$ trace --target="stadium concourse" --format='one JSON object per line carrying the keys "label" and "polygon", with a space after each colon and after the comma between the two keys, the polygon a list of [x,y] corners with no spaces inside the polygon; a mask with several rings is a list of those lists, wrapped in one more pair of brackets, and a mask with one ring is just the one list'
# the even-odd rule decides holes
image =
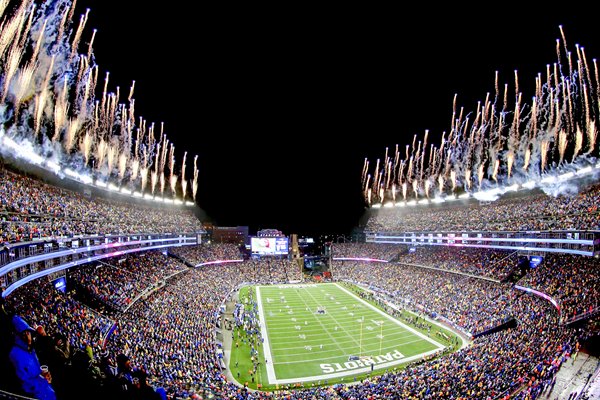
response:
{"label": "stadium concourse", "polygon": [[[406,245],[357,243],[332,245],[333,258],[367,258],[389,261],[379,262],[340,260],[332,264],[334,280],[358,283],[374,292],[374,300],[394,302],[473,337],[470,346],[442,357],[412,363],[405,369],[392,371],[351,384],[301,388],[284,387],[274,392],[255,392],[232,381],[217,333],[221,325],[220,307],[239,286],[249,283],[283,283],[300,279],[297,268],[289,260],[242,260],[237,246],[224,244],[208,244],[170,248],[167,252],[151,251],[124,255],[70,269],[66,273],[67,291],[57,290],[47,276],[34,280],[3,297],[1,326],[3,338],[21,338],[30,326],[38,364],[48,365],[52,383],[30,376],[42,389],[20,384],[24,371],[15,369],[15,346],[11,340],[2,340],[2,391],[22,395],[38,393],[40,397],[66,399],[97,396],[101,398],[135,398],[142,389],[170,399],[205,398],[291,399],[434,398],[597,398],[598,367],[597,350],[600,269],[597,258],[555,253],[545,256],[541,264],[518,277],[518,286],[534,289],[554,300],[556,304],[517,288],[514,279],[517,262],[514,252],[505,250],[420,246],[412,253]],[[0,191],[3,241],[14,243],[49,236],[114,232],[168,230],[176,226],[194,231],[202,226],[192,213],[153,207],[141,211],[126,203],[83,198],[78,194],[3,170]],[[566,228],[597,220],[595,210],[585,218],[580,216],[591,208],[589,200],[596,192],[595,188],[570,200],[547,197],[546,202],[567,204],[554,217],[544,200],[511,202],[512,209],[524,216],[520,221],[533,218],[540,209],[547,210],[541,223],[566,224]],[[494,210],[494,204],[485,204],[480,218],[488,217],[496,224],[501,213]],[[437,207],[430,217],[422,208],[416,212],[427,222],[443,212]],[[510,329],[495,329],[511,318],[515,323]],[[220,260],[236,260],[230,263],[204,264]]]}

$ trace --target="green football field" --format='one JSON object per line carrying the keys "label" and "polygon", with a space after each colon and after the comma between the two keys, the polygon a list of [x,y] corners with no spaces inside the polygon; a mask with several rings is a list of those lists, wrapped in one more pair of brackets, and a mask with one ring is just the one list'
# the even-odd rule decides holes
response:
{"label": "green football field", "polygon": [[421,358],[443,349],[444,345],[406,325],[370,304],[342,286],[334,283],[312,285],[256,286],[256,294],[264,344],[263,348],[269,385],[284,384],[337,378],[391,368],[397,365]]}

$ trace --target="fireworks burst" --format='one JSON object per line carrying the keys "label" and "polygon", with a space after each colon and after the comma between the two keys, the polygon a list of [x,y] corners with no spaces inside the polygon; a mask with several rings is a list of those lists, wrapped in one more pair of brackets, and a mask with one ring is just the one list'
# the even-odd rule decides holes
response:
{"label": "fireworks burst", "polygon": [[195,201],[197,192],[198,186],[198,177],[197,158],[198,157],[197,154],[194,158],[194,171],[193,175],[192,190],[193,198]]}
{"label": "fireworks burst", "polygon": [[186,194],[187,190],[187,181],[185,176],[186,166],[186,162],[187,152],[184,152],[184,154],[182,164],[181,177],[182,197],[185,199]]}
{"label": "fireworks burst", "polygon": [[458,106],[456,94],[453,100],[449,134],[443,133],[440,145],[427,147],[429,131],[425,131],[422,142],[414,135],[411,145],[407,145],[403,160],[396,147],[393,163],[386,147],[382,165],[378,159],[371,179],[369,160],[365,159],[361,173],[361,187],[367,204],[382,203],[388,200],[396,202],[396,187],[402,187],[403,200],[407,201],[407,190],[410,185],[416,198],[451,195],[458,191],[481,190],[486,187],[529,181],[573,164],[593,162],[598,151],[596,145],[598,118],[600,114],[600,89],[598,67],[595,59],[589,64],[583,47],[577,46],[575,52],[568,51],[564,33],[560,26],[561,39],[556,42],[557,63],[547,65],[545,76],[540,73],[535,77],[535,95],[529,105],[524,101],[519,77],[516,70],[513,76],[514,91],[509,90],[509,84],[501,85],[496,71],[494,84],[495,94],[487,94],[484,101],[478,102],[475,111],[471,113]]}
{"label": "fireworks burst", "polygon": [[[24,0],[9,13],[9,0],[0,0],[0,81],[0,106],[6,109],[2,122],[5,133],[10,138],[34,147],[42,157],[51,157],[60,164],[72,166],[77,165],[81,173],[86,171],[98,179],[122,183],[127,178],[132,186],[139,185],[144,193],[149,179],[153,195],[160,178],[162,194],[165,186],[165,164],[168,154],[170,162],[170,185],[175,197],[178,179],[174,162],[174,147],[163,133],[162,123],[158,143],[154,136],[154,125],[135,115],[134,80],[129,90],[126,104],[122,103],[119,86],[113,93],[109,91],[109,75],[107,71],[100,96],[96,99],[99,66],[95,64],[93,49],[97,31],[85,34],[90,9],[74,20],[76,0],[47,1],[38,7],[32,0]],[[181,169],[181,195],[185,197],[187,189],[185,166],[186,152]],[[197,156],[194,157],[194,199],[197,191]],[[87,45],[79,54],[81,42]]]}

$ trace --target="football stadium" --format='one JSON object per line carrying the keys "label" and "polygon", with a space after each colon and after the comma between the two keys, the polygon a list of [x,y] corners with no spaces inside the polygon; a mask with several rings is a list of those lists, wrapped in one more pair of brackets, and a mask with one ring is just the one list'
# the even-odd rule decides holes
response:
{"label": "football stadium", "polygon": [[404,147],[389,145],[381,159],[366,159],[358,181],[366,210],[352,240],[324,240],[317,249],[295,232],[281,232],[274,226],[254,233],[209,225],[196,201],[199,188],[197,156],[190,153],[175,161],[174,145],[161,129],[135,114],[133,85],[122,93],[108,91],[108,75],[103,84],[93,53],[93,34],[85,30],[86,15],[74,16],[75,0],[47,1],[36,6],[26,0],[19,2],[0,1],[0,288],[0,399],[592,399],[600,397],[600,368],[598,349],[600,331],[600,165],[597,132],[600,120],[600,85],[596,63],[582,51],[567,52],[567,43],[557,43],[557,61],[535,79],[535,96],[528,102],[499,85],[471,113],[455,107],[450,129],[433,144],[427,133]]}

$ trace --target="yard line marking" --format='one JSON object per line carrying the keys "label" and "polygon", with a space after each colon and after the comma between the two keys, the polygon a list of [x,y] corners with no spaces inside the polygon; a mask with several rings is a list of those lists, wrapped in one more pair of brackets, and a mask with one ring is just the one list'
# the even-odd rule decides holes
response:
{"label": "yard line marking", "polygon": [[[410,336],[404,336],[389,334],[384,336],[390,340],[394,338],[397,339],[393,341],[398,345],[403,345],[407,343],[412,343],[412,341],[406,342],[398,342],[399,338],[414,338],[414,335],[410,334]],[[327,335],[311,335],[311,339],[305,339],[303,343],[323,342],[322,338],[323,338]],[[298,339],[287,341],[278,341],[278,344],[294,344],[298,342]],[[342,339],[336,341],[341,344],[349,343],[351,341],[345,340],[340,340]],[[287,347],[281,348],[277,345],[277,350],[282,350],[290,348],[294,347]],[[420,337],[417,341],[423,341]]]}
{"label": "yard line marking", "polygon": [[[319,318],[314,318],[323,328],[323,329],[327,334],[330,338],[333,343],[339,348],[342,353],[345,353],[345,351],[334,338],[331,334],[328,329],[326,329],[322,322]],[[313,294],[310,294],[310,290],[305,291],[310,295],[312,299],[314,300],[314,296],[311,295]],[[309,307],[308,306],[308,302],[307,304],[303,299],[305,306]],[[328,317],[332,318],[335,320],[331,315],[328,315]]]}
{"label": "yard line marking", "polygon": [[[333,315],[333,314],[328,313],[327,315],[336,322],[337,326],[339,326],[342,331],[351,338],[358,347],[360,347],[360,343],[354,339],[353,335],[349,334],[338,322],[338,318],[337,320]],[[331,335],[328,330],[324,327],[325,331],[326,330],[330,337],[331,337]],[[312,297],[315,301],[317,300],[313,297],[311,293],[307,293]],[[346,351],[342,349],[342,350],[345,355]],[[323,326],[322,322],[321,325]]]}

